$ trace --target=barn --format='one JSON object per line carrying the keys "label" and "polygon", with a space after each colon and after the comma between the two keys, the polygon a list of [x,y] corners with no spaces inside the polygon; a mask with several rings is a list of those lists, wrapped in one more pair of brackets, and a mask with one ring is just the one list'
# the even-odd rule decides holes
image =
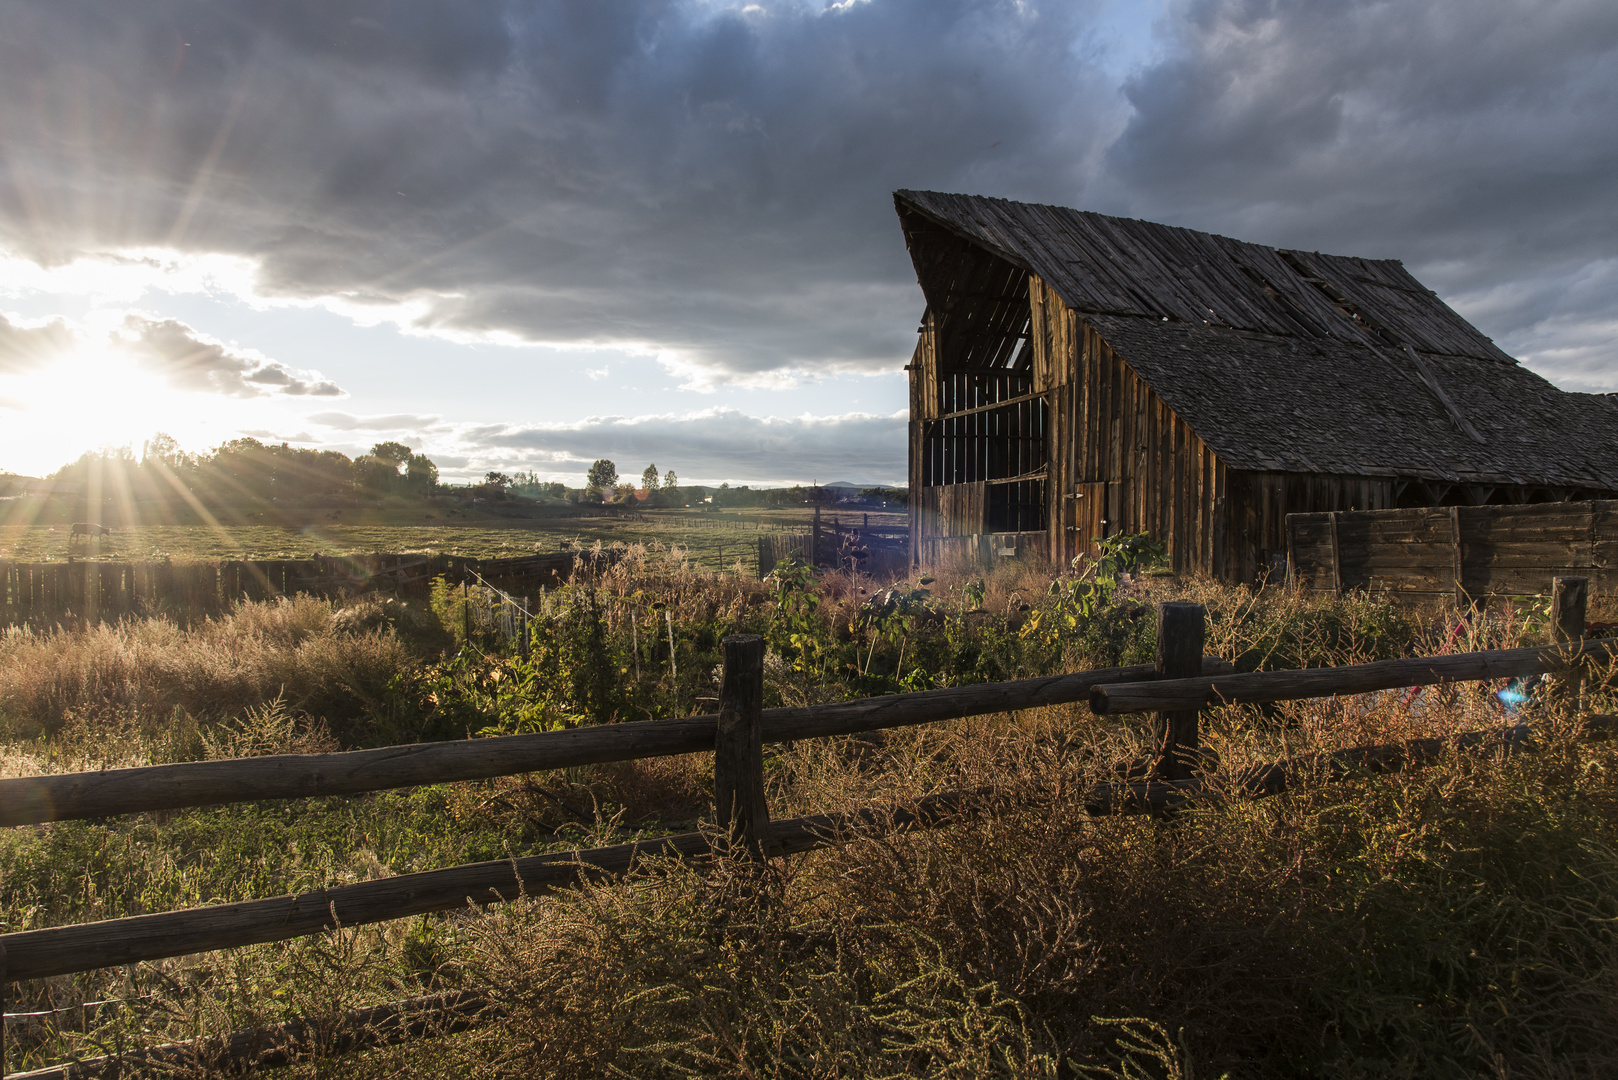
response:
{"label": "barn", "polygon": [[1399,262],[1278,249],[1179,227],[986,197],[903,190],[895,193],[896,210],[926,304],[910,373],[909,474],[913,560],[928,565],[954,555],[982,558],[1031,553],[1064,561],[1094,549],[1094,538],[1144,531],[1167,544],[1175,570],[1197,570],[1231,581],[1255,581],[1283,566],[1287,513],[1539,502],[1618,497],[1618,397],[1563,391],[1523,367],[1409,274]]}

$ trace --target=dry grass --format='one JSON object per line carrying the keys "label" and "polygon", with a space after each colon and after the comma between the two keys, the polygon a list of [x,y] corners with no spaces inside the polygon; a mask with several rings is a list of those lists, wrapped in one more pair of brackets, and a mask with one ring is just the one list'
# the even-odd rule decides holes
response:
{"label": "dry grass", "polygon": [[415,651],[387,625],[367,629],[323,599],[301,597],[279,602],[243,604],[230,615],[183,629],[167,619],[134,620],[82,630],[59,630],[38,634],[15,628],[0,632],[0,730],[13,739],[100,728],[156,728],[187,716],[206,722],[237,716],[278,698],[290,711],[327,719],[333,728],[349,726],[381,703],[390,678],[418,661]]}
{"label": "dry grass", "polygon": [[[897,734],[882,745],[790,751],[794,804],[846,805],[980,781],[1000,783],[1005,800],[998,812],[950,829],[856,842],[756,874],[736,866],[666,866],[637,881],[489,911],[470,923],[466,978],[494,989],[509,1018],[467,1044],[467,1070],[490,1075],[981,1076],[1130,1075],[1599,1077],[1618,1069],[1617,997],[1618,755],[1548,718],[1545,747],[1517,758],[1458,758],[1419,773],[1303,788],[1279,799],[1204,808],[1168,819],[1088,820],[1076,794],[1136,749],[1123,737],[1101,758],[1064,753],[1048,724],[976,723],[953,731]],[[1328,712],[1285,738],[1296,751],[1335,746]]]}
{"label": "dry grass", "polygon": [[[1540,745],[1521,755],[1455,755],[1428,769],[1328,783],[1318,777],[1265,801],[1206,801],[1167,818],[1089,819],[1082,794],[1144,753],[1144,723],[1096,718],[1078,705],[777,747],[766,760],[773,813],[780,816],[903,802],[939,791],[994,787],[993,810],[938,831],[863,838],[768,866],[662,864],[637,878],[475,912],[135,969],[125,991],[158,993],[96,1034],[169,1039],[193,1030],[224,1031],[452,986],[486,988],[505,1009],[504,1019],[479,1031],[358,1056],[328,1055],[287,1070],[297,1076],[1093,1077],[1606,1077],[1618,1063],[1618,746],[1581,737],[1581,712],[1611,709],[1612,671],[1593,676],[1585,703],[1545,695],[1513,715],[1486,684],[1208,712],[1211,789],[1251,764],[1357,745],[1533,721]],[[1246,667],[1349,663],[1415,649],[1456,651],[1542,642],[1545,626],[1531,611],[1406,613],[1377,598],[1314,599],[1151,577],[1132,587],[1127,604],[1194,598],[1210,610],[1209,649]],[[571,836],[580,846],[617,841],[629,823],[681,824],[707,804],[709,771],[701,755],[458,787],[441,798],[455,829],[517,823]],[[621,600],[656,595],[684,621],[738,619],[764,599],[757,584],[702,575],[670,553],[639,551],[601,587]],[[1050,577],[1021,566],[985,581],[982,604],[996,633],[1015,641],[1023,607],[1046,604]],[[244,719],[210,729],[204,753],[241,752],[324,735],[261,706]],[[837,635],[876,583],[845,575],[828,580],[820,616]],[[967,571],[933,583],[935,595],[954,599],[974,577]],[[1118,648],[1138,648],[1137,622],[1122,621]],[[304,642],[337,633],[315,620]]]}

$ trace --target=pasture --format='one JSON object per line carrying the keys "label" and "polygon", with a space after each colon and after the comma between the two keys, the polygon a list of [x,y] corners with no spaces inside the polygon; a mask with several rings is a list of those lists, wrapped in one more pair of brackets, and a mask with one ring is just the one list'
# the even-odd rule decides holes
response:
{"label": "pasture", "polygon": [[[74,539],[66,525],[0,525],[0,559],[28,562],[74,559],[207,561],[223,559],[307,559],[317,552],[329,556],[385,552],[424,552],[485,558],[499,558],[561,550],[565,544],[640,544],[665,550],[679,547],[694,564],[712,569],[731,568],[740,559],[750,570],[756,566],[756,536],[769,531],[806,531],[813,513],[806,508],[728,511],[652,510],[629,516],[544,516],[509,518],[471,511],[463,518],[417,512],[420,524],[401,520],[406,514],[353,511],[301,524],[138,524],[116,528],[110,536]],[[824,509],[825,524],[859,525],[868,520],[872,529],[903,531],[907,520],[904,513]]]}
{"label": "pasture", "polygon": [[[945,790],[992,790],[993,809],[941,830],[854,841],[770,865],[657,863],[633,882],[598,882],[563,895],[17,984],[10,999],[9,1069],[206,1034],[221,1034],[441,991],[475,991],[499,1005],[500,1021],[367,1053],[346,1052],[326,1028],[290,1075],[1151,1077],[1606,1076],[1618,1065],[1618,1036],[1607,1019],[1618,974],[1618,750],[1584,737],[1583,716],[1613,710],[1611,671],[1595,671],[1578,701],[1486,683],[1211,710],[1203,715],[1214,781],[1255,763],[1395,739],[1532,722],[1537,748],[1512,756],[1450,756],[1423,770],[1311,780],[1265,801],[1207,801],[1171,817],[1089,818],[1082,793],[1127,771],[1144,753],[1145,718],[1096,716],[1080,704],[770,747],[764,763],[772,816],[912,801]],[[1308,598],[1162,576],[1090,586],[1032,564],[906,581],[888,590],[855,575],[786,569],[764,582],[640,547],[600,577],[549,594],[527,658],[465,619],[452,593],[421,606],[371,598],[250,604],[185,631],[159,620],[0,637],[0,770],[8,776],[562,729],[711,711],[721,637],[742,630],[766,639],[765,705],[790,706],[1151,661],[1155,604],[1192,599],[1208,611],[1207,650],[1244,671],[1314,666],[1544,642],[1547,614],[1537,603],[1478,613],[1406,610],[1374,594]],[[712,755],[694,754],[336,798],[266,801],[10,829],[0,836],[0,899],[8,932],[321,888],[465,862],[605,845],[702,828],[712,809]],[[1590,619],[1611,621],[1611,598],[1595,597]]]}

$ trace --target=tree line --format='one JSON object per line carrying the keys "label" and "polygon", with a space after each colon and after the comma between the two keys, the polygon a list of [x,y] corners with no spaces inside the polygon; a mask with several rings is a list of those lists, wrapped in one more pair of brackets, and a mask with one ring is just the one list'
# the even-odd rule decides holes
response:
{"label": "tree line", "polygon": [[[851,494],[850,490],[801,486],[761,489],[724,483],[716,487],[682,484],[676,472],[650,463],[640,472],[638,485],[621,477],[613,460],[602,458],[590,464],[582,488],[544,479],[533,473],[487,472],[481,482],[451,489],[440,483],[438,467],[430,458],[397,441],[377,442],[368,453],[352,457],[336,451],[299,448],[243,436],[201,453],[185,452],[174,438],[161,433],[146,442],[138,460],[128,447],[90,452],[49,476],[56,491],[96,500],[127,498],[143,501],[198,500],[205,504],[228,505],[269,502],[285,505],[344,505],[358,499],[386,496],[419,497],[453,491],[494,502],[518,499],[658,508],[709,505],[717,507],[781,507],[834,502]],[[868,488],[860,494],[902,504],[906,498],[903,489]]]}
{"label": "tree line", "polygon": [[128,447],[88,452],[48,477],[57,493],[83,496],[93,500],[128,498],[140,501],[199,500],[206,504],[240,504],[260,502],[295,504],[350,501],[363,496],[430,494],[440,488],[438,468],[431,459],[396,441],[375,443],[370,452],[353,458],[339,452],[267,443],[248,437],[230,440],[207,452],[185,452],[173,438],[161,433],[146,442],[138,460]]}

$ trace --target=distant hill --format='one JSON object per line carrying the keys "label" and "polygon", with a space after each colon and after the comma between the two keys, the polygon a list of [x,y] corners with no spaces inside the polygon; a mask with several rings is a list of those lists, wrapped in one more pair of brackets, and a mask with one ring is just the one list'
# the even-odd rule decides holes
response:
{"label": "distant hill", "polygon": [[824,489],[834,489],[854,491],[859,491],[874,488],[901,489],[905,487],[904,483],[891,484],[877,483],[871,483],[857,484],[844,481],[839,481],[825,484],[819,486]]}

